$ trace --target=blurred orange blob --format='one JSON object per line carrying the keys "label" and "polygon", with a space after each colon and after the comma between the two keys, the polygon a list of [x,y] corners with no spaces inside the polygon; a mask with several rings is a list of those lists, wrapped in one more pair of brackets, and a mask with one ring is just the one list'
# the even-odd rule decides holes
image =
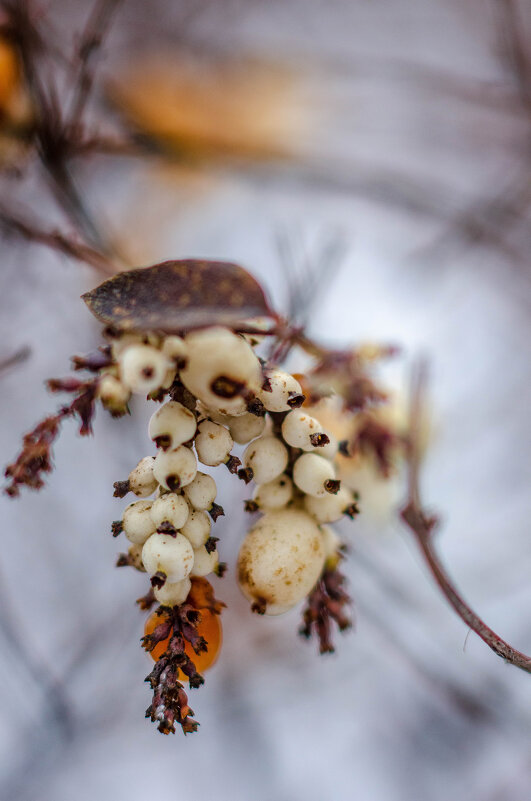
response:
{"label": "blurred orange blob", "polygon": [[[193,662],[198,672],[202,673],[210,668],[218,658],[222,642],[222,628],[219,615],[212,613],[207,607],[200,610],[201,619],[197,625],[197,629],[200,636],[204,637],[208,645],[208,650],[198,655],[194,651],[190,643],[185,642],[185,653]],[[167,619],[167,613],[155,611],[148,618],[145,624],[144,631],[145,636],[152,634],[156,627]],[[154,661],[158,660],[164,653],[168,646],[171,635],[164,640],[157,644],[150,654]],[[179,677],[181,681],[189,681],[181,671]]]}
{"label": "blurred orange blob", "polygon": [[12,45],[4,40],[0,39],[0,110],[4,110],[9,103],[18,87],[19,81],[19,68],[16,53]]}

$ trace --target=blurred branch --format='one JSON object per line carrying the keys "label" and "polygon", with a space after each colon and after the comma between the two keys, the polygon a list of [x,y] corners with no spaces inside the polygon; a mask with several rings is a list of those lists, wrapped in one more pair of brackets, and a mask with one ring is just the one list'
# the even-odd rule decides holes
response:
{"label": "blurred branch", "polygon": [[401,516],[412,532],[423,556],[431,572],[443,594],[465,624],[481,638],[495,653],[506,661],[531,674],[531,657],[513,648],[481,620],[463,599],[442,565],[433,544],[433,531],[437,523],[437,518],[426,513],[421,504],[419,482],[420,452],[419,441],[422,424],[423,398],[426,379],[426,365],[420,362],[413,371],[411,390],[409,434],[408,475],[408,496],[406,504],[401,511]]}
{"label": "blurred branch", "polygon": [[20,348],[20,349],[4,359],[0,361],[0,374],[8,370],[12,367],[19,365],[28,359],[31,353],[30,347],[26,345]]}
{"label": "blurred branch", "polygon": [[30,242],[41,244],[91,266],[106,275],[113,275],[116,271],[111,261],[103,254],[89,246],[74,240],[67,236],[55,230],[49,231],[44,230],[20,216],[8,211],[0,206],[0,227],[4,229],[7,234],[14,234]]}

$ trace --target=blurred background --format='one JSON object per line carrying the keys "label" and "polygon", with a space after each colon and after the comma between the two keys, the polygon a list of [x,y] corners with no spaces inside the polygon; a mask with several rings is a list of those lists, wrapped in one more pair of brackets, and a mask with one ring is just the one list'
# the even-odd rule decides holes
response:
{"label": "blurred background", "polygon": [[[21,436],[58,404],[44,389],[44,379],[68,373],[69,357],[98,346],[101,333],[78,296],[107,275],[97,252],[109,253],[116,270],[183,256],[235,260],[253,271],[279,308],[289,308],[289,274],[318,268],[323,281],[306,314],[311,335],[329,344],[372,342],[401,345],[402,353],[386,370],[384,382],[403,398],[412,358],[422,352],[430,362],[430,436],[422,477],[423,498],[442,517],[437,546],[463,594],[488,623],[518,649],[531,651],[530,428],[531,7],[526,0],[215,0],[124,0],[119,3],[60,0],[30,5],[21,0],[1,13],[29,8],[35,68],[32,92],[25,87],[8,52],[0,51],[2,269],[0,273],[0,451],[4,465],[19,451]],[[55,450],[56,469],[42,492],[1,499],[2,543],[0,554],[0,797],[1,801],[143,798],[314,801],[360,798],[376,801],[518,801],[531,796],[531,685],[527,675],[505,664],[467,630],[441,597],[397,512],[405,492],[400,473],[388,485],[368,481],[362,515],[342,532],[352,548],[344,567],[356,605],[356,629],[338,638],[336,654],[319,658],[315,644],[297,638],[298,612],[271,619],[254,618],[234,582],[234,558],[245,530],[242,483],[220,479],[220,500],[228,514],[215,525],[229,573],[214,586],[226,604],[223,656],[190,701],[202,726],[194,736],[163,737],[142,717],[151,695],[143,680],[152,662],[139,646],[144,616],[133,603],[145,590],[145,576],[113,567],[120,544],[109,533],[125,502],[112,498],[112,488],[148,451],[148,404],[136,401],[131,418],[115,421],[99,413],[93,438],[81,440],[68,422]],[[67,118],[72,147],[56,158],[28,133],[38,115],[34,91],[47,96],[46,129]],[[82,51],[84,30],[96,44]],[[84,246],[92,266],[77,257]]]}

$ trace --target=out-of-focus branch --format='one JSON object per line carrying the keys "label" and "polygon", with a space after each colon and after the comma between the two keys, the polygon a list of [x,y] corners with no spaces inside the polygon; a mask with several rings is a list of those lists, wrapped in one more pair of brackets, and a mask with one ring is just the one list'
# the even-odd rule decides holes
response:
{"label": "out-of-focus branch", "polygon": [[443,594],[465,624],[473,631],[499,656],[509,663],[531,674],[531,657],[513,648],[488,626],[480,618],[463,599],[441,563],[433,543],[433,531],[438,519],[429,514],[423,509],[420,497],[419,480],[420,455],[419,434],[422,425],[423,403],[423,395],[426,379],[426,365],[420,362],[413,371],[411,391],[408,466],[408,499],[401,513],[402,520],[408,525],[431,572]]}
{"label": "out-of-focus branch", "polygon": [[46,231],[19,215],[0,207],[0,227],[4,229],[6,234],[14,234],[28,241],[44,245],[79,261],[86,263],[106,275],[113,275],[117,271],[112,263],[106,256],[95,249],[71,238],[55,230]]}
{"label": "out-of-focus branch", "polygon": [[9,356],[1,360],[0,361],[0,374],[1,374],[13,367],[22,363],[28,359],[31,353],[31,349],[27,345],[20,348]]}

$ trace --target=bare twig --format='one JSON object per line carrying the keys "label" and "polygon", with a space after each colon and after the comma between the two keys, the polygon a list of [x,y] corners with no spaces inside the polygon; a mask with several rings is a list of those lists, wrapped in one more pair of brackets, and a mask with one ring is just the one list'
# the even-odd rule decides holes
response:
{"label": "bare twig", "polygon": [[1,360],[0,361],[0,374],[8,370],[12,367],[19,365],[28,359],[31,353],[31,349],[27,345],[20,348],[9,356]]}
{"label": "bare twig", "polygon": [[448,601],[467,626],[473,631],[499,656],[511,664],[531,674],[531,657],[513,648],[481,620],[478,616],[463,599],[442,565],[434,547],[432,534],[437,521],[436,517],[430,515],[423,509],[420,498],[419,481],[420,452],[419,445],[419,434],[422,423],[422,400],[426,377],[426,367],[424,363],[419,363],[413,372],[411,392],[408,467],[408,497],[407,502],[401,512],[401,516],[412,532],[423,556],[434,578]]}

